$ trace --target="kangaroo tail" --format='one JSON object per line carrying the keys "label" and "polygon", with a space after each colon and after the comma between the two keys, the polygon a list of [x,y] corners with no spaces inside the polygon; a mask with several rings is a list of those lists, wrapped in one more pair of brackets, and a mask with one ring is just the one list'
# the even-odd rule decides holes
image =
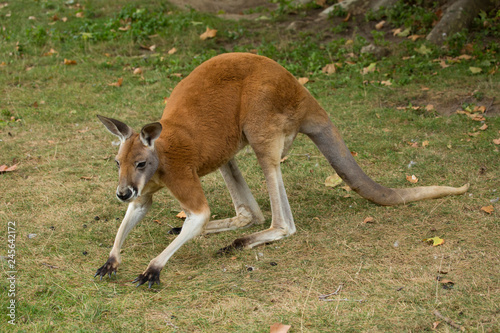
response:
{"label": "kangaroo tail", "polygon": [[324,125],[312,131],[305,133],[309,136],[339,175],[353,190],[363,197],[375,203],[386,206],[406,203],[419,200],[438,198],[449,195],[457,195],[465,193],[469,187],[469,183],[459,188],[444,186],[433,186],[399,189],[387,188],[377,183],[365,174],[356,162],[349,151],[335,126],[329,121],[328,125]]}

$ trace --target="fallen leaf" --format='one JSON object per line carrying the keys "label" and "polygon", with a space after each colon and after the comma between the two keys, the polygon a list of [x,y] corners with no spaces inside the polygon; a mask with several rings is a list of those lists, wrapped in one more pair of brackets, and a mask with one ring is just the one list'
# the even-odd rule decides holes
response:
{"label": "fallen leaf", "polygon": [[84,12],[79,12],[74,15],[78,18],[83,18],[84,16]]}
{"label": "fallen leaf", "polygon": [[29,15],[28,20],[36,20],[36,17],[34,16],[30,16]]}
{"label": "fallen leaf", "polygon": [[406,30],[401,31],[401,29],[397,29],[400,30],[397,34],[394,35],[397,35],[399,37],[406,37],[410,34],[410,30],[412,29],[409,28],[404,29]]}
{"label": "fallen leaf", "polygon": [[414,175],[411,176],[407,175],[406,177],[407,181],[414,184],[418,182],[418,178]]}
{"label": "fallen leaf", "polygon": [[156,49],[156,45],[147,46],[145,45],[140,45],[140,49],[146,50],[153,51]]}
{"label": "fallen leaf", "polygon": [[374,223],[374,218],[370,216],[369,216],[365,218],[363,222],[364,223]]}
{"label": "fallen leaf", "polygon": [[76,60],[74,60],[64,59],[64,65],[75,65],[77,64]]}
{"label": "fallen leaf", "polygon": [[177,50],[174,46],[174,48],[171,48],[168,52],[169,55],[171,55],[177,52]]}
{"label": "fallen leaf", "polygon": [[475,113],[484,113],[486,111],[486,107],[484,106],[475,106],[472,112]]}
{"label": "fallen leaf", "polygon": [[330,187],[335,187],[341,184],[343,180],[342,179],[338,174],[333,174],[335,175],[329,176],[325,179],[325,186]]}
{"label": "fallen leaf", "polygon": [[491,205],[487,206],[485,206],[480,209],[488,214],[490,214],[494,211],[494,207]]}
{"label": "fallen leaf", "polygon": [[433,323],[432,328],[433,329],[435,330],[438,326],[440,323],[440,321],[437,321]]}
{"label": "fallen leaf", "polygon": [[67,20],[67,17],[63,17],[61,20],[61,21],[66,22],[67,22],[68,18]]}
{"label": "fallen leaf", "polygon": [[4,62],[4,61],[0,63],[0,67],[6,66],[7,65],[6,62]]}
{"label": "fallen leaf", "polygon": [[426,140],[422,142],[422,147],[424,148],[428,146],[429,144],[429,142],[430,141]]}
{"label": "fallen leaf", "polygon": [[369,73],[374,72],[376,68],[376,63],[371,63],[370,65],[364,68],[363,67],[362,74],[365,75]]}
{"label": "fallen leaf", "polygon": [[302,78],[298,78],[298,82],[302,85],[305,85],[308,81],[309,83],[309,79],[306,77],[300,77]]}
{"label": "fallen leaf", "polygon": [[137,68],[135,68],[133,72],[134,75],[139,75],[143,74],[143,72],[141,68],[139,67]]}
{"label": "fallen leaf", "polygon": [[340,187],[345,190],[347,192],[353,191],[352,190],[352,188],[350,186],[347,185]]}
{"label": "fallen leaf", "polygon": [[351,155],[354,157],[358,156],[358,153],[354,151],[351,151]]}
{"label": "fallen leaf", "polygon": [[18,164],[15,164],[9,167],[6,165],[1,165],[0,168],[0,173],[11,172],[16,170],[18,166]]}
{"label": "fallen leaf", "polygon": [[468,115],[471,120],[476,121],[485,121],[485,118],[482,116],[478,114],[470,114]]}
{"label": "fallen leaf", "polygon": [[427,106],[426,104],[425,110],[429,112],[435,110],[434,106],[432,104],[428,104]]}
{"label": "fallen leaf", "polygon": [[423,38],[426,36],[424,35],[412,35],[408,36],[408,39],[412,40],[414,43],[417,39],[421,38]]}
{"label": "fallen leaf", "polygon": [[427,55],[431,53],[432,51],[432,49],[428,48],[426,45],[422,44],[419,48],[415,48],[414,50],[419,53],[423,55]]}
{"label": "fallen leaf", "polygon": [[349,21],[350,17],[351,17],[351,13],[349,11],[347,15],[343,20],[343,22],[345,22]]}
{"label": "fallen leaf", "polygon": [[280,163],[283,163],[290,157],[286,156],[284,157],[280,160]]}
{"label": "fallen leaf", "polygon": [[94,177],[90,176],[81,176],[80,179],[83,180],[87,180],[88,181],[92,179]]}
{"label": "fallen leaf", "polygon": [[482,70],[482,69],[478,67],[469,67],[469,69],[473,74],[477,74],[483,71]]}
{"label": "fallen leaf", "polygon": [[378,30],[382,29],[386,22],[387,21],[383,20],[381,21],[375,25],[375,28]]}
{"label": "fallen leaf", "polygon": [[480,132],[471,132],[467,133],[469,136],[474,137],[480,135]]}
{"label": "fallen leaf", "polygon": [[162,225],[161,221],[159,220],[155,220],[152,222],[158,223],[156,224]]}
{"label": "fallen leaf", "polygon": [[457,59],[468,60],[469,60],[473,57],[471,56],[466,54],[462,54],[464,55],[459,55],[461,56],[457,57]]}
{"label": "fallen leaf", "polygon": [[383,85],[387,86],[391,86],[392,84],[390,80],[385,80],[387,81],[381,81],[380,83]]}
{"label": "fallen leaf", "polygon": [[432,246],[436,247],[437,246],[444,244],[445,241],[439,237],[436,236],[436,237],[424,239],[421,241],[425,242],[432,243]]}
{"label": "fallen leaf", "polygon": [[118,82],[109,83],[108,86],[121,87],[123,82],[123,78],[120,78],[116,81]]}
{"label": "fallen leaf", "polygon": [[118,28],[119,31],[127,31],[131,29],[131,25],[129,23],[128,25],[121,27]]}
{"label": "fallen leaf", "polygon": [[210,38],[214,38],[216,36],[217,32],[217,30],[213,29],[209,29],[211,28],[207,27],[205,32],[200,35],[200,39],[203,40],[209,39]]}
{"label": "fallen leaf", "polygon": [[500,138],[496,139],[493,139],[493,143],[497,145],[500,145]]}
{"label": "fallen leaf", "polygon": [[288,331],[291,327],[291,325],[285,325],[281,323],[275,323],[270,326],[270,333],[287,333]]}
{"label": "fallen leaf", "polygon": [[440,60],[440,63],[439,63],[442,68],[445,68],[450,67],[449,64],[448,66],[444,60]]}
{"label": "fallen leaf", "polygon": [[43,53],[42,56],[51,56],[58,53],[57,51],[52,48],[51,48],[49,52]]}
{"label": "fallen leaf", "polygon": [[184,211],[182,211],[176,215],[177,218],[181,218],[182,219],[187,218],[187,216]]}
{"label": "fallen leaf", "polygon": [[336,68],[335,64],[331,63],[333,64],[328,64],[322,68],[322,72],[327,74],[331,74],[336,73]]}

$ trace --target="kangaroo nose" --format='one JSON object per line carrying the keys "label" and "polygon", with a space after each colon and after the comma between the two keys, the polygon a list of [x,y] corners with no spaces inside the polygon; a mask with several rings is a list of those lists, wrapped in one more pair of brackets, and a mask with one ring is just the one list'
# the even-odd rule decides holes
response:
{"label": "kangaroo nose", "polygon": [[127,188],[124,192],[117,191],[116,195],[119,200],[124,201],[125,201],[131,198],[133,194],[133,192],[129,189],[131,188]]}

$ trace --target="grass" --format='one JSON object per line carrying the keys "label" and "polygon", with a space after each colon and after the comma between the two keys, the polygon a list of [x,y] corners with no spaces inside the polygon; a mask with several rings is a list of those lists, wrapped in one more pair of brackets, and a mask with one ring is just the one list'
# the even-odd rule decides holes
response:
{"label": "grass", "polygon": [[[293,7],[285,1],[264,23],[227,21],[213,15],[181,10],[160,1],[92,1],[72,2],[50,0],[44,1],[8,1],[0,10],[0,164],[18,164],[17,171],[1,174],[0,219],[5,232],[0,233],[2,271],[9,272],[7,222],[16,221],[16,326],[1,325],[17,332],[169,331],[176,332],[267,332],[274,321],[292,325],[290,332],[416,332],[432,330],[435,309],[474,333],[499,331],[499,202],[490,202],[499,196],[499,146],[492,142],[500,137],[500,118],[485,117],[486,131],[478,130],[483,124],[461,115],[442,116],[443,109],[461,106],[463,101],[499,111],[498,46],[488,40],[499,30],[493,25],[476,33],[457,36],[445,50],[418,40],[414,42],[394,38],[388,29],[383,34],[349,28],[337,35],[324,23],[297,31],[282,30],[296,17],[306,17],[318,9]],[[333,171],[311,142],[300,135],[282,169],[298,231],[291,238],[226,257],[216,257],[214,253],[240,235],[259,230],[263,226],[197,238],[182,248],[171,258],[161,275],[161,285],[152,289],[136,288],[130,283],[175,236],[165,234],[170,227],[183,224],[176,216],[180,206],[164,191],[156,195],[151,213],[132,231],[123,248],[123,261],[116,278],[100,282],[92,278],[97,268],[104,264],[125,209],[114,197],[116,182],[113,139],[96,119],[96,113],[118,118],[137,128],[160,117],[165,99],[182,77],[206,59],[223,52],[255,50],[278,61],[297,77],[306,76],[311,80],[306,86],[327,110],[366,173],[388,187],[410,187],[405,175],[416,174],[421,185],[472,185],[467,195],[392,207],[379,207],[341,189],[324,187],[323,182]],[[239,165],[269,222],[270,210],[264,180],[253,154],[246,150],[238,156]],[[202,180],[214,216],[221,218],[234,214],[230,198],[219,174],[210,174]],[[381,59],[359,51],[374,39],[381,45],[391,45],[391,54]],[[2,279],[0,298],[4,315],[9,300],[7,280]],[[411,16],[391,12],[396,27],[411,25]],[[428,247],[421,239],[436,236],[446,239],[444,246]],[[466,44],[473,44],[466,51],[475,58],[458,62],[452,60]],[[219,30],[216,39],[201,41],[198,36],[208,27]],[[320,70],[328,63],[342,63],[335,74],[327,75]],[[328,303],[317,297],[335,291],[341,284],[343,290]],[[455,282],[447,290],[436,279],[437,275]],[[358,17],[359,26],[370,27],[377,23]],[[376,62],[376,71],[362,75],[361,70]],[[442,321],[435,331],[444,332],[453,330]],[[433,59],[448,57],[446,69]],[[491,204],[495,210],[489,215],[480,209]],[[136,67],[144,69],[142,77],[132,73]],[[108,86],[123,77],[122,87]],[[425,111],[424,106],[434,103],[436,111]],[[481,67],[481,73],[473,74],[468,67]],[[64,65],[64,59],[76,60],[76,65]],[[332,26],[343,17],[328,19]],[[362,223],[370,215],[376,223]],[[154,52],[140,48],[156,45]],[[389,79],[391,87],[378,83]],[[172,46],[179,50],[169,56]],[[408,145],[418,141],[418,149]],[[408,170],[410,160],[417,163]],[[491,20],[488,15],[478,21]]]}

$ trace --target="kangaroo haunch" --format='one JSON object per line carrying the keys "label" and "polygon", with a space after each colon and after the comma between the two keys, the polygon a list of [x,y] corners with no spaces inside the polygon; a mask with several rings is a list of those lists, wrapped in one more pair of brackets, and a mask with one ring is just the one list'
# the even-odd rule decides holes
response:
{"label": "kangaroo haunch", "polygon": [[[264,222],[264,217],[233,158],[246,144],[251,146],[264,173],[271,203],[272,219],[270,228],[237,239],[220,252],[226,252],[235,248],[249,248],[294,234],[296,230],[281,174],[280,163],[298,133],[306,134],[316,145],[343,180],[362,197],[382,205],[392,205],[425,199],[461,194],[467,191],[468,184],[459,188],[440,186],[419,187],[406,189],[391,189],[376,183],[361,170],[325,111],[304,87],[284,68],[268,58],[251,54],[235,53],[216,56],[202,64],[176,86],[169,99],[160,121],[145,126],[136,134],[129,126],[117,120],[98,116],[109,131],[120,138],[121,144],[116,159],[119,170],[119,181],[116,193],[118,199],[129,204],[126,214],[120,226],[107,262],[94,275],[102,277],[116,271],[121,260],[120,249],[129,232],[145,215],[151,206],[153,194],[165,186],[179,202],[187,216],[180,233],[165,250],[150,262],[146,270],[135,279],[138,285],[158,283],[160,272],[170,258],[184,243],[198,235],[236,229]],[[199,178],[218,169],[221,173],[228,187],[237,215],[232,218],[210,221],[210,211]]]}

